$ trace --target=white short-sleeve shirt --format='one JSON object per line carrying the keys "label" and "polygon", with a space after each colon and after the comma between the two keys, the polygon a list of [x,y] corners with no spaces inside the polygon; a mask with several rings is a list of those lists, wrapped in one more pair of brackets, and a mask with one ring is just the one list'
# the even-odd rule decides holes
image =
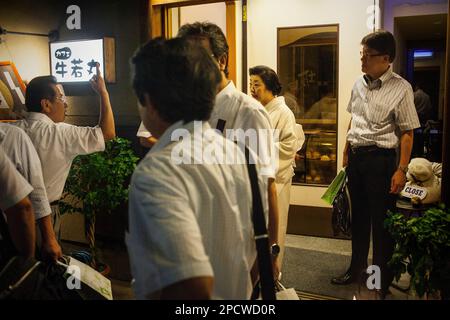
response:
{"label": "white short-sleeve shirt", "polygon": [[4,211],[12,207],[31,193],[33,189],[31,185],[24,179],[16,169],[14,165],[11,161],[0,146],[0,209]]}
{"label": "white short-sleeve shirt", "polygon": [[29,194],[29,198],[32,204],[35,214],[36,220],[42,218],[51,214],[51,211],[43,179],[41,164],[39,157],[30,139],[24,131],[17,127],[8,124],[0,123],[0,145],[3,149],[18,171],[31,185],[33,187],[33,191]]}
{"label": "white short-sleeve shirt", "polygon": [[[251,219],[251,188],[245,164],[227,164],[197,163],[205,150],[226,148],[237,153],[241,163],[245,163],[244,155],[234,143],[224,138],[211,128],[207,122],[200,123],[200,127],[209,132],[204,136],[193,135],[194,121],[184,125],[180,121],[167,129],[136,169],[132,178],[129,197],[129,231],[126,236],[132,274],[134,278],[134,291],[138,299],[144,299],[150,294],[177,282],[199,276],[214,276],[213,299],[249,299],[252,289],[250,271],[256,257],[253,227]],[[190,142],[192,147],[198,142],[195,154],[185,149],[187,158],[193,156],[196,160],[189,163],[185,161],[177,164],[180,149]],[[171,138],[181,131],[190,136],[182,142],[175,142],[180,138]]]}
{"label": "white short-sleeve shirt", "polygon": [[214,107],[209,120],[211,127],[215,129],[221,127],[221,123],[224,124],[223,131],[224,136],[234,141],[239,140],[234,137],[230,137],[230,132],[241,129],[245,132],[249,132],[253,131],[257,133],[257,140],[255,145],[246,138],[246,145],[258,155],[259,162],[261,170],[260,174],[268,178],[275,178],[278,154],[277,154],[273,138],[273,130],[270,118],[263,106],[255,99],[237,90],[232,81],[217,94]]}
{"label": "white short-sleeve shirt", "polygon": [[77,156],[105,150],[105,141],[100,127],[84,127],[72,125],[64,123],[55,123],[46,115],[41,113],[29,112],[26,118],[15,123],[27,133],[34,145],[41,161],[44,180],[49,201],[52,202],[60,199],[73,159]]}

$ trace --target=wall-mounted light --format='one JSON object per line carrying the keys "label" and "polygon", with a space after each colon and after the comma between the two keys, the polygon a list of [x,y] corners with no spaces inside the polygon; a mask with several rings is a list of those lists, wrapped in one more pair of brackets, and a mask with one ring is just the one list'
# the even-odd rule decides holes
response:
{"label": "wall-mounted light", "polygon": [[48,38],[50,42],[59,40],[59,31],[57,30],[53,30],[48,33],[49,34],[37,33],[28,32],[14,31],[8,30],[0,26],[0,42],[0,44],[2,40],[1,37],[3,35],[9,34],[20,35],[35,36],[46,37]]}

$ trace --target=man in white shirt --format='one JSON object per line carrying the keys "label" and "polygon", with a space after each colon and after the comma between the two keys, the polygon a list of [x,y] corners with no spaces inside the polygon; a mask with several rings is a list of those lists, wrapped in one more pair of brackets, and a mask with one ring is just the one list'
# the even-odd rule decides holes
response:
{"label": "man in white shirt", "polygon": [[[133,86],[141,105],[139,109],[144,125],[158,140],[136,169],[132,178],[129,201],[129,230],[126,237],[135,292],[137,299],[249,299],[252,289],[250,270],[256,255],[251,218],[252,202],[251,189],[243,152],[232,142],[224,138],[211,128],[207,121],[213,107],[217,86],[220,81],[220,74],[215,63],[203,48],[185,39],[177,38],[171,40],[155,39],[143,46],[131,61],[134,67]],[[224,165],[222,152],[235,155],[236,162]]]}
{"label": "man in white shirt", "polygon": [[105,141],[115,138],[115,128],[114,119],[107,89],[97,64],[97,73],[90,81],[92,87],[100,97],[100,109],[98,126],[92,127],[82,127],[63,123],[67,106],[65,97],[61,86],[57,84],[56,78],[49,76],[38,77],[31,80],[27,87],[26,94],[26,105],[28,112],[27,118],[15,123],[28,134],[32,141],[40,158],[47,195],[51,205],[55,233],[59,239],[60,226],[58,201],[60,200],[73,159],[77,156],[105,150]]}
{"label": "man in white shirt", "polygon": [[29,198],[33,206],[36,223],[39,228],[40,233],[36,234],[38,240],[39,252],[41,258],[46,259],[56,260],[62,256],[62,251],[56,239],[52,225],[51,216],[51,211],[44,184],[42,173],[41,163],[34,147],[30,139],[24,131],[17,127],[4,123],[0,123],[0,145],[13,163],[19,172],[28,182],[33,187],[33,191],[29,194]]}
{"label": "man in white shirt", "polygon": [[[31,186],[17,171],[15,167],[0,146],[0,214],[5,214],[8,229],[1,232],[8,232],[13,245],[18,254],[27,257],[34,257],[35,245],[35,222],[33,208],[28,196],[33,190]],[[7,239],[0,236],[0,267],[6,264],[9,258],[6,246],[11,245],[6,243]],[[1,256],[3,252],[7,256]],[[0,219],[5,219],[2,215]]]}
{"label": "man in white shirt", "polygon": [[[273,140],[273,133],[269,115],[261,104],[253,98],[237,90],[232,81],[228,79],[228,53],[229,49],[226,38],[221,29],[217,25],[207,22],[197,23],[183,25],[178,32],[178,37],[185,37],[198,41],[207,50],[217,63],[221,72],[221,81],[219,85],[215,103],[209,122],[211,126],[223,132],[224,136],[234,141],[243,142],[259,156],[261,168],[259,174],[265,177],[269,207],[268,231],[273,261],[274,278],[278,278],[279,270],[277,259],[280,249],[278,242],[278,229],[279,219],[277,199],[277,192],[275,183],[276,161],[278,157]],[[226,133],[232,130],[236,132],[240,129],[247,132],[256,131],[257,143],[253,144],[247,139],[240,141],[241,136],[230,136]]]}

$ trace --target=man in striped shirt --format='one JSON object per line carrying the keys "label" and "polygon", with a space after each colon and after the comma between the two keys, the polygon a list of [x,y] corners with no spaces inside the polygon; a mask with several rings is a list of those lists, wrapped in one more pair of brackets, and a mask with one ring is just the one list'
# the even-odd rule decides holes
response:
{"label": "man in striped shirt", "polygon": [[343,276],[332,279],[333,284],[347,284],[360,280],[367,267],[367,262],[371,230],[373,237],[373,264],[381,268],[381,287],[377,288],[380,298],[384,298],[393,279],[393,275],[387,266],[393,251],[393,242],[390,235],[384,226],[387,210],[394,210],[396,197],[406,183],[405,175],[410,158],[413,141],[413,130],[421,126],[415,108],[412,88],[407,81],[392,71],[391,64],[395,57],[395,40],[392,34],[386,31],[377,31],[364,37],[361,43],[363,47],[361,54],[362,70],[365,74],[357,79],[352,90],[351,99],[347,109],[352,116],[348,131],[342,166],[347,167],[348,180],[352,209],[352,258],[350,268]]}

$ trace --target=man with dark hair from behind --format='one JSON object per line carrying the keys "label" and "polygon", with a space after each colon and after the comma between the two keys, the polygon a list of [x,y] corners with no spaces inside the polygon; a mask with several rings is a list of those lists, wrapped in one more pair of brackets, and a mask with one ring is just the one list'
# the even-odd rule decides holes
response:
{"label": "man with dark hair from behind", "polygon": [[26,118],[15,123],[27,133],[34,145],[41,161],[43,175],[48,199],[51,205],[53,223],[53,227],[58,239],[60,235],[60,216],[58,202],[60,200],[73,159],[77,156],[105,150],[105,141],[115,138],[115,127],[113,114],[106,85],[100,74],[99,66],[97,63],[97,71],[90,81],[92,88],[100,97],[100,109],[98,126],[92,127],[82,127],[63,123],[67,106],[67,102],[61,85],[57,83],[56,78],[52,76],[42,76],[32,79],[27,87],[25,100],[28,113]]}
{"label": "man with dark hair from behind", "polygon": [[[356,80],[347,109],[351,116],[343,158],[343,167],[347,167],[348,181],[352,211],[352,257],[349,269],[343,276],[332,279],[333,284],[343,285],[360,280],[366,269],[371,231],[373,238],[373,265],[378,266],[381,272],[381,285],[377,292],[379,298],[384,299],[394,276],[388,266],[393,250],[393,241],[388,231],[384,227],[384,222],[388,210],[395,210],[396,197],[405,185],[407,168],[410,158],[413,141],[413,130],[420,125],[414,105],[412,88],[408,82],[392,71],[390,64],[395,60],[395,40],[392,34],[386,31],[378,31],[365,36],[362,40],[361,62],[363,75]],[[399,153],[399,163],[396,154],[397,149]]]}
{"label": "man with dark hair from behind", "polygon": [[[255,99],[237,90],[232,81],[228,79],[228,63],[229,47],[226,39],[220,27],[212,23],[204,22],[198,22],[191,24],[184,24],[179,30],[177,36],[192,39],[200,43],[214,59],[221,72],[221,80],[212,113],[209,121],[211,126],[223,132],[223,135],[233,140],[239,140],[239,136],[229,137],[226,130],[232,129],[236,133],[240,129],[246,132],[257,131],[257,150],[252,150],[259,155],[261,170],[257,173],[264,177],[264,187],[267,191],[262,194],[264,207],[268,209],[268,234],[272,255],[274,278],[278,280],[279,274],[278,253],[279,255],[278,234],[279,216],[278,212],[277,193],[275,182],[275,163],[274,146],[272,133],[268,134],[272,129],[270,118],[263,106]],[[248,142],[248,138],[244,143],[251,149],[253,144]],[[256,268],[252,274],[256,281]]]}
{"label": "man with dark hair from behind", "polygon": [[[143,124],[158,140],[137,167],[131,180],[129,203],[129,230],[126,235],[135,295],[139,299],[249,299],[252,290],[250,270],[256,255],[251,218],[252,195],[244,155],[237,145],[218,134],[208,123],[221,75],[214,61],[202,47],[186,39],[176,38],[171,40],[155,39],[141,47],[132,59],[133,77],[133,87],[139,101],[139,110]],[[236,156],[236,164],[224,164],[219,153],[214,152],[205,158],[208,150],[223,151]]]}

